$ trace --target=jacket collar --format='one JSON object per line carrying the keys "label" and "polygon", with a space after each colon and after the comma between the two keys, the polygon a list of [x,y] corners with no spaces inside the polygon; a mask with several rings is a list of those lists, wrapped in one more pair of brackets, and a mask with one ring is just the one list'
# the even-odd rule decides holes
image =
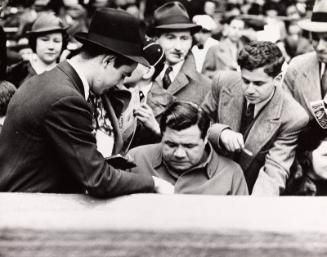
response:
{"label": "jacket collar", "polygon": [[73,85],[82,96],[85,100],[85,94],[83,84],[81,79],[77,73],[74,69],[67,61],[63,61],[56,66],[62,71],[70,78]]}

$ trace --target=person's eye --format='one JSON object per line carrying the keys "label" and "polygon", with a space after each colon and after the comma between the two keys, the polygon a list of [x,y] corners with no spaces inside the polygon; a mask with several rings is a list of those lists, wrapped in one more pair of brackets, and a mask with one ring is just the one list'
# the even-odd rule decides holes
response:
{"label": "person's eye", "polygon": [[251,82],[248,80],[243,78],[243,82],[246,84],[249,84]]}
{"label": "person's eye", "polygon": [[168,147],[172,148],[176,147],[176,144],[171,142],[165,142],[165,143]]}
{"label": "person's eye", "polygon": [[265,82],[256,82],[252,83],[256,86],[260,86],[259,87],[265,84]]}
{"label": "person's eye", "polygon": [[49,38],[47,37],[40,37],[40,40],[43,41],[49,41]]}

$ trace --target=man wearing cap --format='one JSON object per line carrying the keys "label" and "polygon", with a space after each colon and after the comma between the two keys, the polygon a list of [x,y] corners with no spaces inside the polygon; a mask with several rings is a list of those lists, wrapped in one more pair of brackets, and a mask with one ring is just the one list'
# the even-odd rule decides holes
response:
{"label": "man wearing cap", "polygon": [[210,115],[212,121],[217,123],[210,128],[209,139],[219,152],[225,153],[239,163],[244,172],[250,192],[254,195],[269,196],[278,196],[284,192],[286,185],[294,159],[298,136],[302,128],[307,124],[308,118],[306,113],[300,105],[281,88],[280,76],[281,68],[284,62],[284,58],[278,46],[273,43],[265,41],[260,42],[252,41],[242,49],[238,57],[238,63],[241,68],[241,72],[231,71],[220,71],[214,78],[211,92],[207,96],[202,106],[205,112]]}
{"label": "man wearing cap", "polygon": [[210,81],[197,71],[195,64],[194,57],[191,52],[192,40],[192,34],[199,31],[201,27],[191,22],[184,6],[178,2],[168,2],[155,10],[154,17],[155,22],[154,31],[158,38],[157,41],[161,46],[165,53],[166,61],[165,66],[162,72],[156,79],[163,89],[180,100],[185,100],[200,104],[203,100],[210,87]]}
{"label": "man wearing cap", "polygon": [[[70,60],[62,63],[52,70],[32,78],[21,86],[12,100],[8,110],[7,117],[0,138],[0,191],[17,192],[87,193],[94,196],[103,198],[132,193],[157,191],[162,192],[163,187],[170,191],[172,187],[164,181],[150,176],[132,174],[119,170],[108,164],[97,148],[94,135],[92,133],[92,116],[90,107],[87,101],[89,95],[89,91],[96,95],[102,94],[131,74],[138,62],[149,65],[142,56],[143,34],[138,20],[126,12],[108,8],[97,11],[92,19],[88,33],[81,33],[76,36],[83,44],[81,52]],[[121,136],[118,132],[117,119],[110,101],[105,101],[114,136],[113,154],[118,153],[121,146]]]}
{"label": "man wearing cap", "polygon": [[[326,112],[327,94],[327,69],[326,65],[327,61],[327,1],[323,0],[317,0],[314,5],[311,20],[303,20],[299,22],[299,26],[303,29],[310,32],[310,41],[315,51],[295,57],[290,63],[285,75],[284,86],[303,107],[309,115],[310,121],[303,134],[300,138],[300,146],[298,159],[306,175],[305,181],[309,186],[310,192],[301,192],[301,194],[322,194],[327,195],[327,161],[326,157],[327,133],[327,116]],[[300,189],[306,191],[306,188]]]}
{"label": "man wearing cap", "polygon": [[208,15],[197,15],[193,17],[192,21],[196,24],[201,26],[202,28],[200,31],[194,34],[194,38],[197,44],[192,47],[192,52],[195,58],[196,68],[198,72],[201,72],[206,55],[209,49],[213,46],[218,45],[219,42],[211,37],[212,35],[212,31],[216,29],[217,25],[213,18],[212,18]]}

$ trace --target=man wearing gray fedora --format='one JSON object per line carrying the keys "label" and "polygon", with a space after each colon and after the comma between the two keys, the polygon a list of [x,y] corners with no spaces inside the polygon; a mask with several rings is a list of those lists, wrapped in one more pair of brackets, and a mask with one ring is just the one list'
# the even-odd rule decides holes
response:
{"label": "man wearing gray fedora", "polygon": [[[54,69],[32,78],[22,85],[9,106],[7,116],[0,138],[0,191],[17,192],[85,193],[102,198],[140,192],[172,192],[172,186],[164,181],[150,176],[133,174],[116,169],[107,162],[97,149],[94,135],[92,129],[92,116],[90,107],[87,101],[90,91],[96,95],[101,95],[110,88],[121,82],[125,77],[130,75],[138,63],[149,65],[142,55],[142,50],[144,33],[141,29],[139,20],[124,11],[107,8],[97,11],[92,19],[88,33],[81,33],[76,36],[83,44],[81,52],[68,61],[61,63]],[[112,153],[117,153],[121,145],[121,136],[118,131],[117,119],[110,101],[105,100],[106,105],[113,132],[113,148]]]}
{"label": "man wearing gray fedora", "polygon": [[305,175],[304,179],[299,188],[293,188],[291,193],[318,195],[327,195],[327,116],[326,112],[327,96],[327,69],[326,65],[327,61],[327,0],[316,0],[313,10],[311,19],[303,20],[299,22],[299,26],[303,29],[309,32],[311,43],[315,51],[298,56],[292,59],[285,75],[284,86],[303,107],[307,112],[310,118],[309,123],[303,132],[299,139],[298,159],[301,166],[301,170],[304,170]]}
{"label": "man wearing gray fedora", "polygon": [[161,46],[165,52],[166,62],[162,72],[159,75],[156,80],[160,84],[163,91],[167,92],[175,97],[179,100],[186,100],[197,104],[201,104],[210,88],[210,80],[198,72],[197,73],[193,54],[190,52],[192,45],[192,35],[200,30],[201,26],[192,23],[184,6],[178,2],[169,2],[155,9],[154,16],[155,25],[154,23],[153,31],[157,37],[157,41]]}

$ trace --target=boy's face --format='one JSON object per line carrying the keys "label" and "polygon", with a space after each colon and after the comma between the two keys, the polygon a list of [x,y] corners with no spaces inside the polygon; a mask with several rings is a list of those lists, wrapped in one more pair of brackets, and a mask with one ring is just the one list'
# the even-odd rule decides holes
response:
{"label": "boy's face", "polygon": [[270,76],[264,71],[264,67],[260,67],[262,68],[257,68],[252,71],[245,69],[241,69],[242,79],[243,80],[242,87],[243,93],[248,103],[258,104],[259,103],[264,101],[270,97],[273,92],[275,86],[274,85],[274,78]]}

